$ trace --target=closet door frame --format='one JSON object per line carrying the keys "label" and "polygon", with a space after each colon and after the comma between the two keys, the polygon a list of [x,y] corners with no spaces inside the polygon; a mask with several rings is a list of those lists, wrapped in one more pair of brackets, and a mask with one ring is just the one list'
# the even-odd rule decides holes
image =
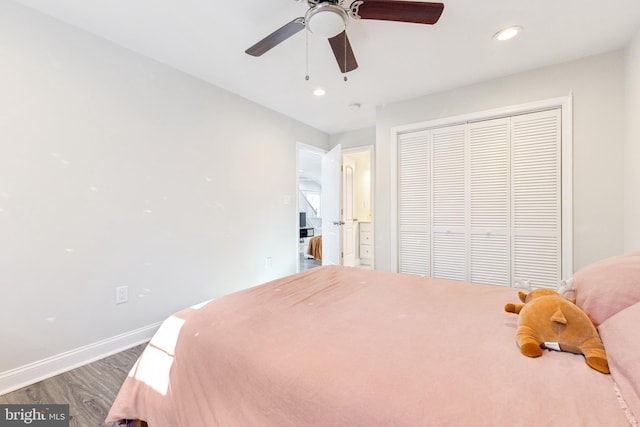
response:
{"label": "closet door frame", "polygon": [[397,272],[399,264],[398,253],[399,248],[398,223],[398,138],[403,134],[443,127],[511,116],[559,108],[561,112],[561,175],[562,197],[561,205],[562,215],[562,279],[567,279],[573,275],[573,197],[572,182],[573,172],[572,155],[573,151],[572,94],[565,96],[466,114],[393,127],[390,132],[391,200],[390,230],[391,244],[391,270]]}

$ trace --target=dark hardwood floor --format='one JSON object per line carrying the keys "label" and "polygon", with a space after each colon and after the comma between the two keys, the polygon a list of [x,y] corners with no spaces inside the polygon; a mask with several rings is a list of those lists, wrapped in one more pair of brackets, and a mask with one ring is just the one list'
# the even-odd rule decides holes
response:
{"label": "dark hardwood floor", "polygon": [[104,420],[121,385],[146,344],[119,353],[15,391],[4,395],[0,395],[0,404],[69,404],[70,427],[107,426],[115,426],[115,424],[105,424]]}

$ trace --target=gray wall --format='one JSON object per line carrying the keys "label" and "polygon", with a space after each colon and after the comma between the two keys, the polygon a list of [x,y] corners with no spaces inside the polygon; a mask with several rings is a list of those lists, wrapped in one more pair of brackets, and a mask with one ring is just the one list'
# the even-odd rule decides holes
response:
{"label": "gray wall", "polygon": [[418,98],[381,107],[377,111],[375,183],[375,245],[376,269],[387,270],[391,268],[390,215],[390,129],[395,126],[443,118],[569,95],[573,92],[573,164],[574,176],[573,183],[574,269],[578,268],[596,260],[622,252],[624,248],[623,173],[625,142],[625,63],[623,50],[509,76],[470,86]]}
{"label": "gray wall", "polygon": [[624,188],[625,200],[624,210],[625,214],[624,223],[624,243],[625,251],[635,251],[640,250],[640,121],[640,30],[625,51],[627,111],[626,120],[627,135],[626,135]]}
{"label": "gray wall", "polygon": [[330,143],[332,148],[341,143],[343,150],[348,149],[375,145],[376,141],[376,131],[375,127],[371,127],[352,131],[335,134],[330,136]]}
{"label": "gray wall", "polygon": [[[162,320],[177,309],[296,271],[296,141],[328,148],[329,136],[220,89],[11,2],[0,1],[0,281],[0,373]],[[120,305],[114,304],[114,287],[129,285],[129,303]]]}

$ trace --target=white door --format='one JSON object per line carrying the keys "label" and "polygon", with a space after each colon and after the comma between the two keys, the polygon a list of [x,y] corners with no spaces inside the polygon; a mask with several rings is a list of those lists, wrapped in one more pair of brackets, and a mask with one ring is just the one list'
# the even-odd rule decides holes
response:
{"label": "white door", "polygon": [[340,213],[341,211],[341,162],[342,154],[341,145],[338,145],[322,157],[322,199],[321,203],[322,209],[322,265],[341,265],[341,234],[342,222]]}
{"label": "white door", "polygon": [[355,161],[348,157],[343,157],[342,162],[342,178],[343,182],[342,193],[342,213],[343,229],[342,237],[343,265],[348,266],[356,266],[356,223],[354,220],[354,199],[355,201],[354,189]]}

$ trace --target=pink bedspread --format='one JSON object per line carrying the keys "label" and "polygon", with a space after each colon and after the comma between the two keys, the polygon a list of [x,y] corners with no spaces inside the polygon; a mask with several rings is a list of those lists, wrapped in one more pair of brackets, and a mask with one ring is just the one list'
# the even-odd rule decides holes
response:
{"label": "pink bedspread", "polygon": [[624,426],[629,424],[615,392],[613,378],[590,369],[581,355],[549,351],[536,360],[521,355],[515,340],[517,316],[503,311],[505,302],[518,302],[516,289],[431,279],[328,265],[213,300],[202,307],[182,310],[166,321],[126,380],[106,420],[145,419],[151,427],[236,426],[324,426],[365,427],[382,426]]}

